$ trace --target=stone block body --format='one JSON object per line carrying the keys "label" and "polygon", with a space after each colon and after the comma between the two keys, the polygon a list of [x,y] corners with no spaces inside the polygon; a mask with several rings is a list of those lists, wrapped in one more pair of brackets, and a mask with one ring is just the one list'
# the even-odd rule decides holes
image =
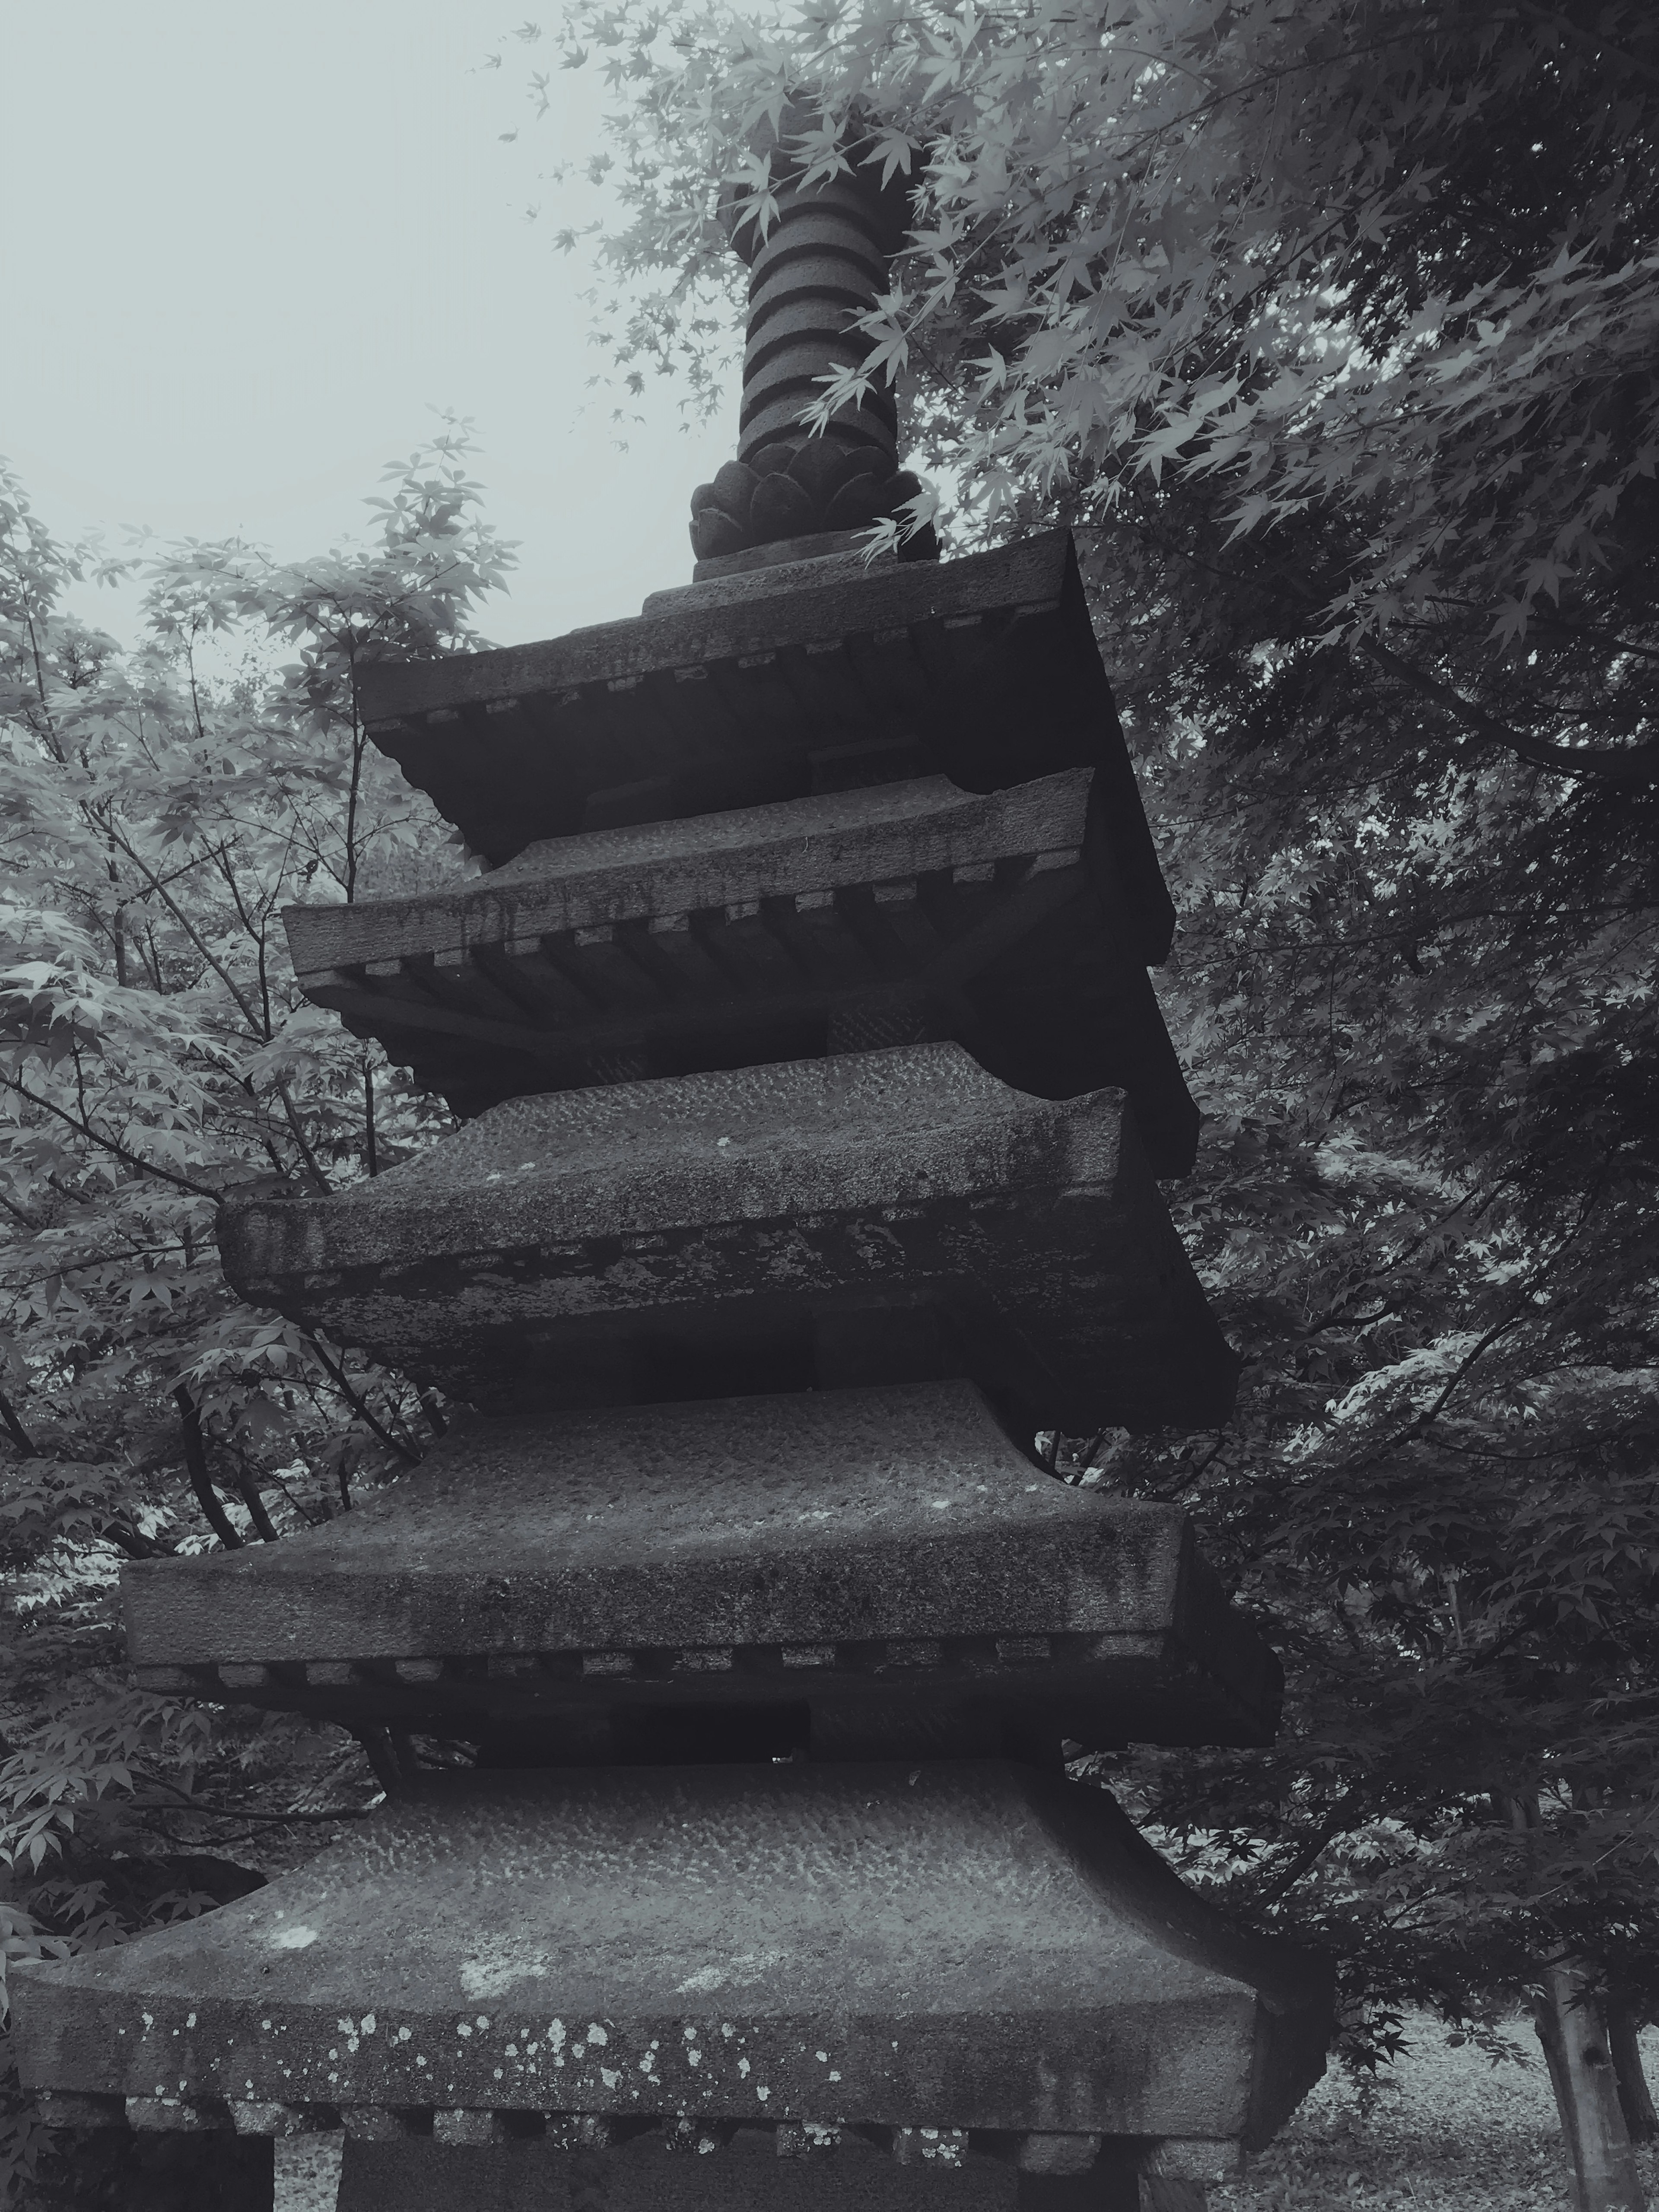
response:
{"label": "stone block body", "polygon": [[[915,2156],[893,2153],[878,2139],[885,2130],[802,2130],[807,2148],[784,2153],[785,2131],[740,2127],[718,2144],[702,2129],[693,2158],[675,2157],[667,2138],[647,2133],[609,2151],[571,2150],[549,2140],[519,2137],[465,2151],[436,2139],[409,2138],[392,2143],[347,2136],[338,2212],[453,2212],[457,2204],[489,2206],[492,2212],[1203,2212],[1205,2180],[1231,2179],[1237,2164],[1208,2144],[1106,2147],[1084,2168],[1037,2169],[1006,2147],[962,2147],[938,2130],[919,2131]],[[1194,2172],[1163,2171],[1172,2148]]]}
{"label": "stone block body", "polygon": [[784,591],[889,573],[897,556],[891,550],[872,551],[864,531],[848,530],[807,533],[696,564],[692,583],[661,587],[645,596],[641,613],[650,617],[696,608],[741,605]]}
{"label": "stone block body", "polygon": [[337,2212],[447,2212],[487,2202],[491,2212],[1140,2212],[1144,2200],[1133,2161],[1102,2158],[1083,2176],[1058,2179],[1022,2172],[1009,2160],[971,2150],[952,2163],[903,2163],[863,2136],[848,2130],[823,2148],[801,2158],[780,2156],[773,2130],[740,2127],[714,2155],[665,2156],[665,2138],[649,2132],[611,2152],[571,2151],[543,2140],[520,2140],[466,2151],[421,2137],[384,2145],[347,2138]]}
{"label": "stone block body", "polygon": [[1215,1327],[1115,1091],[1052,1103],[1014,1092],[984,1074],[957,1046],[940,1044],[507,1102],[399,1168],[329,1199],[254,1198],[225,1207],[219,1232],[227,1274],[238,1291],[494,1411],[968,1373],[1022,1425],[1050,1419],[1074,1432],[1220,1421],[1231,1407],[1237,1364]]}
{"label": "stone block body", "polygon": [[1042,2136],[1259,2142],[1272,2132],[1322,2065],[1328,1976],[1287,1947],[1234,1936],[1170,1875],[1103,1794],[1012,1761],[945,1761],[897,1765],[793,1762],[465,1776],[431,1781],[295,1873],[213,1914],[65,1964],[28,1966],[18,2033],[23,2077],[108,2097],[175,2100],[186,2118],[233,2124],[240,2106],[404,2112],[412,2130],[453,2112],[499,2115],[500,2132],[544,2130],[550,2113],[661,2127],[688,2116],[709,2124],[949,2131],[961,2143]]}
{"label": "stone block body", "polygon": [[1227,1604],[1180,1510],[1071,1486],[1039,1469],[1009,1441],[976,1389],[960,1381],[466,1423],[408,1475],[344,1516],[276,1547],[133,1565],[124,1574],[130,1655],[149,1687],[304,1710],[344,1721],[477,1734],[504,1757],[516,1730],[588,1759],[635,1760],[646,1747],[748,1730],[816,1758],[1027,1744],[1272,1741],[1278,1667]]}

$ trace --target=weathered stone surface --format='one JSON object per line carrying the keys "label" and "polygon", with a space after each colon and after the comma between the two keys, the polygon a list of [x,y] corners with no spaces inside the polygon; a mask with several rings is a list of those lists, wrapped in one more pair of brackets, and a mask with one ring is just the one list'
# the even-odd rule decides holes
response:
{"label": "weathered stone surface", "polygon": [[[731,560],[738,551],[760,544],[788,545],[797,539],[867,527],[880,516],[901,520],[921,488],[913,473],[896,470],[890,452],[874,450],[865,436],[867,423],[812,436],[796,428],[793,434],[750,447],[746,464],[731,463],[692,492],[690,536],[699,560]],[[851,365],[868,349],[863,339],[838,337],[825,324],[825,307],[821,300],[777,303],[766,318],[765,372],[789,380],[817,358],[820,368]],[[831,322],[845,311],[832,302],[827,310]]]}
{"label": "weathered stone surface", "polygon": [[15,1970],[14,2046],[25,2086],[205,2101],[227,2099],[448,2111],[592,2112],[773,2124],[795,2118],[908,2127],[1261,2141],[1321,2070],[1328,2021],[1328,1977],[1285,1946],[1234,1936],[1162,1866],[1104,1793],[1000,1761],[913,1766],[778,1765],[446,1778],[251,1898],[111,1950]]}
{"label": "weathered stone surface", "polygon": [[[769,444],[801,433],[801,410],[817,393],[793,377],[745,403],[741,417],[738,450],[744,461],[753,461]],[[896,451],[896,410],[884,393],[873,390],[866,393],[862,404],[845,406],[834,419],[833,433],[887,455]]]}
{"label": "weathered stone surface", "polygon": [[912,179],[897,170],[884,179],[876,167],[857,167],[803,188],[794,179],[799,160],[790,141],[820,126],[821,118],[809,107],[792,103],[776,120],[765,117],[746,139],[751,151],[766,155],[769,202],[759,222],[756,198],[740,179],[723,187],[719,210],[735,252],[751,267],[751,291],[763,268],[787,269],[791,251],[805,240],[823,236],[867,258],[878,287],[888,260],[901,246],[910,219]]}
{"label": "weathered stone surface", "polygon": [[695,564],[692,583],[664,588],[647,595],[641,610],[645,617],[662,617],[697,608],[740,605],[787,590],[887,573],[896,562],[893,551],[871,556],[865,530],[811,533],[794,540],[775,541]]}
{"label": "weathered stone surface", "polygon": [[47,2126],[88,2132],[126,2129],[125,2100],[119,2095],[53,2090],[47,2088],[36,2099],[38,2117]]}
{"label": "weathered stone surface", "polygon": [[[782,1696],[885,1695],[901,1680],[939,1705],[971,1686],[981,1705],[1054,1712],[1054,1733],[1085,1741],[1270,1741],[1276,1711],[1278,1663],[1228,1606],[1178,1509],[1078,1489],[1038,1470],[1009,1443],[974,1386],[959,1382],[465,1423],[410,1474],[338,1520],[271,1547],[131,1565],[124,1574],[130,1658],[140,1668],[216,1668],[198,1686],[262,1701],[389,1717],[431,1705],[516,1715],[599,1699],[659,1700],[672,1682],[699,1700]],[[434,1683],[399,1682],[393,1662],[438,1656],[447,1666]],[[837,1746],[832,1722],[811,1740],[815,1756]],[[629,1663],[606,1674],[580,1665],[603,1653]],[[328,1662],[343,1662],[344,1681],[317,1679]]]}
{"label": "weathered stone surface", "polygon": [[1191,1167],[1199,1121],[1129,931],[1103,805],[1091,802],[1091,771],[1077,769],[988,795],[969,795],[941,776],[540,842],[490,875],[418,897],[285,909],[284,921],[301,987],[467,1115],[510,1097],[592,1084],[622,1052],[660,1075],[787,1060],[825,1048],[871,1000],[903,992],[916,1009],[916,1033],[953,1037],[1002,1081],[1039,1096],[1061,1097],[1116,1084],[1128,1091],[1155,1171],[1179,1175]]}
{"label": "weathered stone surface", "polygon": [[[748,552],[772,545],[789,558],[816,537],[825,552],[882,519],[908,524],[923,486],[912,472],[896,470],[882,432],[893,425],[875,421],[880,411],[860,410],[823,435],[809,435],[783,418],[792,435],[746,438],[746,462],[728,464],[691,493],[690,534],[697,560],[694,577],[726,572]],[[824,326],[823,302],[785,304],[768,317],[764,374],[788,384],[805,370],[854,365],[868,348],[865,340],[840,340]],[[895,550],[899,557],[938,559],[938,538],[930,526],[909,534]],[[880,451],[873,449],[868,435],[873,428]],[[831,319],[844,311],[831,303]]]}
{"label": "weathered stone surface", "polygon": [[769,164],[763,210],[741,185],[722,193],[722,209],[734,246],[751,265],[739,422],[739,459],[693,494],[692,540],[699,556],[726,556],[739,543],[781,539],[799,530],[839,531],[892,514],[919,489],[910,477],[894,497],[876,497],[874,484],[895,475],[897,419],[896,396],[881,378],[840,404],[813,434],[805,435],[799,417],[822,398],[826,373],[867,360],[874,342],[855,325],[884,289],[890,260],[909,220],[910,180],[854,163],[833,177],[804,184],[789,144],[802,131],[817,131],[821,118],[805,108],[786,107],[781,116],[764,118],[751,144]]}
{"label": "weathered stone surface", "polygon": [[1010,1420],[1086,1434],[1106,1426],[1206,1425],[1226,1418],[1237,1366],[1214,1324],[1115,1091],[1053,1103],[1000,1085],[953,1044],[931,1045],[512,1101],[492,1109],[411,1162],[326,1200],[256,1196],[222,1209],[220,1247],[234,1288],[483,1406],[603,1404],[969,1374]]}
{"label": "weathered stone surface", "polygon": [[965,790],[988,792],[1077,767],[1095,766],[1139,957],[1155,963],[1167,953],[1174,921],[1110,696],[1068,532],[1060,532],[950,563],[910,561],[737,605],[705,605],[580,630],[544,644],[364,669],[358,694],[374,738],[493,864],[507,861],[538,841],[626,821],[661,820],[811,795],[830,755],[835,788],[848,782],[848,747],[859,748],[867,782],[942,773]]}

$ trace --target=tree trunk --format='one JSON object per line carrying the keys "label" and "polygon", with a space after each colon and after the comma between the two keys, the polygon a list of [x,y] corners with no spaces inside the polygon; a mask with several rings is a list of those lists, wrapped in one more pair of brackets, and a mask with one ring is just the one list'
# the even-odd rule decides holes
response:
{"label": "tree trunk", "polygon": [[1547,2059],[1565,2139],[1573,2166],[1575,2212],[1645,2212],[1645,2200],[1637,2172],[1630,2130],[1621,2107],[1604,2002],[1583,1969],[1571,1961],[1546,1970],[1534,1999],[1534,2025]]}
{"label": "tree trunk", "polygon": [[1610,1991],[1607,2002],[1609,2051],[1616,2077],[1619,2101],[1632,2142],[1643,2143],[1659,2140],[1659,2121],[1643,2064],[1639,2044],[1642,2014],[1636,2002],[1623,1991]]}

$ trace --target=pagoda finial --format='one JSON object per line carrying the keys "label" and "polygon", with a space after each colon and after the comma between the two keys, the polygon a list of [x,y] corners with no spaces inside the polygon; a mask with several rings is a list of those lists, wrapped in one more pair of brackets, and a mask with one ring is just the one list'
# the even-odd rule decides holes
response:
{"label": "pagoda finial", "polygon": [[[756,192],[744,187],[729,191],[720,208],[733,246],[751,270],[738,458],[692,494],[691,537],[701,574],[775,561],[777,546],[802,539],[801,556],[838,550],[825,539],[862,531],[902,508],[921,489],[916,477],[897,467],[896,407],[890,390],[872,388],[836,410],[821,434],[809,433],[799,418],[833,370],[862,364],[873,343],[853,325],[885,291],[890,259],[902,245],[909,214],[909,182],[896,178],[884,185],[874,169],[855,165],[832,179],[805,185],[792,147],[813,126],[817,110],[798,102],[757,132],[752,149],[769,159],[769,194],[774,210],[763,234]],[[907,543],[907,557],[937,557],[937,545],[929,529]]]}

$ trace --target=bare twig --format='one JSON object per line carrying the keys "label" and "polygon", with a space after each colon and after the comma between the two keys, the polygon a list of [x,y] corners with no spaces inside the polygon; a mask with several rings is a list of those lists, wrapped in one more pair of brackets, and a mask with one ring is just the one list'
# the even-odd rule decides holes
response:
{"label": "bare twig", "polygon": [[279,1078],[273,1085],[282,1103],[289,1127],[309,1175],[319,1192],[325,1195],[330,1194],[331,1187],[307,1138],[285,1081]]}
{"label": "bare twig", "polygon": [[171,1798],[161,1802],[135,1797],[131,1802],[138,1810],[155,1809],[159,1802],[165,1802],[168,1808],[218,1820],[261,1822],[271,1825],[319,1823],[367,1817],[371,1808],[352,1807],[270,1814],[244,1808],[223,1809],[204,1804],[164,1778],[155,1778],[153,1787],[171,1791]]}
{"label": "bare twig", "polygon": [[1374,638],[1358,639],[1358,648],[1377,665],[1423,696],[1436,702],[1475,735],[1516,755],[1530,764],[1553,772],[1594,778],[1622,787],[1638,788],[1659,782],[1659,740],[1626,748],[1581,748],[1550,744],[1498,720],[1451,687],[1410,663]]}

